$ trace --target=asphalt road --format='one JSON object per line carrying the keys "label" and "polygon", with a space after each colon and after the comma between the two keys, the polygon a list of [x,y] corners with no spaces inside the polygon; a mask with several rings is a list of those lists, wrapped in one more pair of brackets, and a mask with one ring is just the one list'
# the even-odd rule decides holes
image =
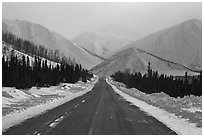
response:
{"label": "asphalt road", "polygon": [[172,135],[177,134],[153,117],[142,111],[137,107],[132,105],[128,102],[126,102],[123,98],[113,91],[112,87],[103,79],[99,79],[99,80],[91,91],[84,95],[62,105],[50,110],[43,114],[29,119],[25,121],[18,125],[11,127],[1,134],[6,135],[19,135],[32,134],[65,135],[73,135],[71,134],[80,135],[94,134],[97,135],[118,135],[122,134],[129,135],[154,135],[158,134],[163,135]]}

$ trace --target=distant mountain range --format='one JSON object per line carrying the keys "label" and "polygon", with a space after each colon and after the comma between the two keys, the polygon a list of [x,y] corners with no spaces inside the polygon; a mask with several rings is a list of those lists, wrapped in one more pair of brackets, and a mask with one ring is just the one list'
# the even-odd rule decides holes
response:
{"label": "distant mountain range", "polygon": [[118,38],[115,36],[102,33],[98,32],[92,32],[89,31],[82,33],[71,40],[80,45],[84,48],[93,53],[104,58],[106,58],[108,54],[130,43],[130,41]]}
{"label": "distant mountain range", "polygon": [[71,40],[78,44],[79,44],[84,48],[93,53],[104,58],[105,58],[109,57],[109,53],[110,54],[114,51],[119,49],[144,35],[140,32],[131,28],[115,24],[108,24],[103,26],[102,26],[93,30],[84,32],[83,32]]}
{"label": "distant mountain range", "polygon": [[185,71],[192,72],[199,72],[202,68],[202,22],[199,20],[192,19],[194,20],[189,20],[182,23],[160,31],[154,33],[144,37],[129,44],[113,52],[111,57],[106,60],[92,69],[95,74],[101,75],[105,75],[109,76],[113,74],[118,71],[129,71],[130,73],[139,72],[145,73],[149,61],[153,70],[157,70],[161,73],[169,74],[174,75],[184,75]]}
{"label": "distant mountain range", "polygon": [[46,28],[38,24],[35,24],[27,21],[15,20],[3,20],[2,25],[2,30],[10,32],[14,34],[18,37],[28,40],[38,45],[44,45],[46,48],[51,49],[57,49],[65,54],[65,56],[70,57],[70,58],[75,60],[77,63],[81,63],[83,67],[89,69],[96,65],[102,61],[99,57],[98,59],[97,57],[92,55],[76,44],[72,43],[71,41],[57,33],[53,32]]}
{"label": "distant mountain range", "polygon": [[140,71],[145,74],[148,62],[150,62],[152,69],[166,74],[177,75],[184,75],[185,71],[193,74],[201,70],[202,70],[202,22],[199,20],[192,19],[166,29],[156,32],[141,38],[140,37],[145,35],[136,31],[132,31],[127,28],[112,25],[108,25],[96,30],[82,33],[71,40],[71,41],[57,33],[51,31],[43,26],[26,21],[14,20],[3,20],[2,25],[2,30],[10,32],[21,38],[28,40],[36,44],[44,45],[46,48],[57,49],[68,57],[75,60],[77,63],[81,63],[83,67],[90,69],[96,74],[109,76],[118,71],[127,71],[131,73]]}

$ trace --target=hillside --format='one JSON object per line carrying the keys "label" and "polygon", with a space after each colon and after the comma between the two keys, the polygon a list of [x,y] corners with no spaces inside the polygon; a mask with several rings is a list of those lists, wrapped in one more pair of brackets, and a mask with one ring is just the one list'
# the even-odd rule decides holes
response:
{"label": "hillside", "polygon": [[197,20],[190,20],[167,29],[151,34],[128,45],[120,49],[114,54],[105,61],[98,65],[92,69],[95,74],[100,75],[105,75],[109,76],[113,74],[118,71],[124,71],[128,70],[132,73],[139,71],[143,73],[145,72],[149,61],[153,70],[157,70],[161,73],[169,74],[177,76],[182,75],[187,71],[192,74],[197,71],[197,72],[202,69],[202,32],[201,21]]}
{"label": "hillside", "polygon": [[84,32],[73,38],[72,41],[76,42],[77,43],[82,47],[92,53],[101,57],[106,58],[110,57],[110,54],[115,51],[121,48],[135,40],[140,38],[145,35],[144,34],[134,28],[128,26],[120,25],[113,23],[109,24],[106,24],[89,31]]}
{"label": "hillside", "polygon": [[[35,58],[30,55],[19,51],[14,49],[12,45],[8,44],[3,41],[2,44],[2,55],[9,59],[9,61],[12,53],[13,55],[19,57],[17,58],[22,58],[24,55],[27,59],[28,56],[29,60],[29,63],[32,67],[33,61],[34,63]],[[55,67],[58,63],[59,66],[61,64],[44,58],[43,57],[39,57],[42,61],[47,60],[48,66],[51,64],[51,66]]]}
{"label": "hillside", "polygon": [[53,49],[57,49],[61,52],[63,52],[66,56],[71,58],[72,60],[74,59],[77,63],[81,63],[83,66],[84,67],[89,69],[101,62],[101,59],[97,58],[98,57],[93,56],[81,48],[74,44],[64,37],[59,34],[56,33],[51,31],[44,27],[38,24],[35,24],[27,21],[15,20],[3,20],[2,23],[2,29],[3,31],[7,31],[12,33],[18,37],[28,40],[38,45],[43,45],[46,47],[44,48]]}
{"label": "hillside", "polygon": [[118,71],[125,71],[127,70],[133,73],[138,71],[145,72],[146,67],[145,66],[142,59],[136,54],[136,50],[134,48],[130,48],[120,52],[112,56],[103,62],[92,69],[94,73],[101,76],[104,75],[110,76],[111,75]]}
{"label": "hillside", "polygon": [[189,20],[177,25],[176,25],[172,27],[152,34],[148,36],[134,42],[128,45],[127,47],[136,47],[145,51],[151,53],[156,56],[175,62],[196,70],[201,70],[202,68],[202,22],[199,20]]}
{"label": "hillside", "polygon": [[99,32],[92,32],[88,31],[83,33],[82,33],[74,38],[75,39],[71,40],[78,44],[82,47],[86,49],[92,53],[102,57],[105,58],[106,58],[107,54],[108,54],[115,50],[120,48],[128,44],[130,41],[118,38],[116,36],[103,33]]}
{"label": "hillside", "polygon": [[95,67],[90,70],[92,70],[94,74],[101,76],[106,75],[104,76],[109,76],[119,71],[123,71],[121,72],[127,71],[130,73],[141,72],[142,74],[146,73],[147,69],[148,62],[152,63],[151,64],[151,68],[154,70],[156,70],[160,73],[169,74],[167,75],[181,76],[185,74],[185,71],[188,71],[190,75],[193,75],[198,74],[191,69],[184,66],[180,64],[165,60],[136,48],[132,47],[134,48],[129,48],[119,52],[116,54],[112,56],[100,64]]}

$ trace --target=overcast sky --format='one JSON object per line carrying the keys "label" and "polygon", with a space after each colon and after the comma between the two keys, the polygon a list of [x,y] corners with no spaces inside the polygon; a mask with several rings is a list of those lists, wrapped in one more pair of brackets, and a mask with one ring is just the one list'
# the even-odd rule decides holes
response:
{"label": "overcast sky", "polygon": [[82,32],[94,29],[107,24],[115,24],[130,27],[143,33],[148,34],[155,31],[165,28],[189,19],[202,19],[202,3],[92,3],[88,3],[3,3],[3,11],[2,15],[3,19],[16,19],[25,20],[39,24],[43,25],[51,30],[61,34],[69,39],[70,39]]}

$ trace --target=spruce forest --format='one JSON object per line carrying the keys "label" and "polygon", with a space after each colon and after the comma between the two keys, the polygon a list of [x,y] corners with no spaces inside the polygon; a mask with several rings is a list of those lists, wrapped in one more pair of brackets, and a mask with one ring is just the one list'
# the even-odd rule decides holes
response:
{"label": "spruce forest", "polygon": [[149,62],[147,69],[147,73],[143,75],[139,72],[134,74],[130,74],[127,72],[118,72],[111,76],[116,81],[124,83],[128,88],[136,88],[141,91],[148,94],[155,93],[163,92],[167,94],[172,97],[183,97],[187,95],[191,95],[200,96],[202,95],[202,73],[201,71],[199,76],[193,76],[190,81],[187,72],[185,73],[184,78],[185,79],[179,79],[172,77],[174,76],[169,76],[162,74],[160,74],[159,76],[158,71],[153,71],[151,68],[150,64]]}
{"label": "spruce forest", "polygon": [[[94,75],[80,65],[72,62],[64,56],[60,56],[58,50],[54,51],[44,48],[44,46],[37,46],[30,42],[17,37],[11,33],[3,32],[2,37],[4,42],[13,46],[12,48],[16,50],[30,55],[28,56],[24,55],[20,58],[12,52],[10,57],[3,55],[2,60],[2,87],[15,87],[21,89],[31,88],[32,86],[43,87],[53,86],[58,84],[61,82],[74,83],[80,80],[86,82]],[[56,65],[52,65],[47,59],[58,62]],[[32,56],[34,58],[34,62],[30,60],[29,56]],[[43,56],[46,59],[42,59]]]}

